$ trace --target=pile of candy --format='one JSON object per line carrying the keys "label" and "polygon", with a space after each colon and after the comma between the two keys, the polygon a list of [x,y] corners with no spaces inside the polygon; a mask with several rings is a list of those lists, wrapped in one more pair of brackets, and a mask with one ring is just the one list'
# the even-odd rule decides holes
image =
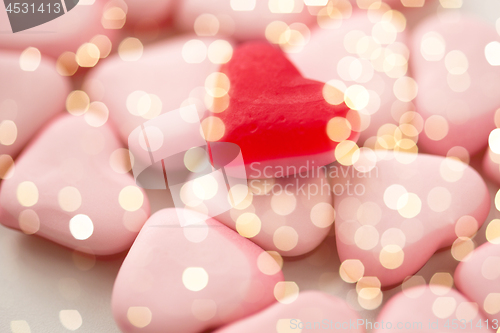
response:
{"label": "pile of candy", "polygon": [[[0,222],[5,226],[61,244],[60,251],[72,251],[80,268],[90,261],[125,257],[114,284],[111,305],[114,319],[122,332],[318,332],[335,329],[356,332],[419,332],[430,331],[500,332],[500,220],[490,217],[491,198],[500,211],[500,194],[495,195],[500,178],[500,18],[496,26],[462,11],[462,0],[108,0],[81,0],[74,9],[46,24],[15,34],[0,33]],[[58,316],[64,329],[91,332],[109,331],[95,323],[87,329],[78,310],[62,310]],[[325,270],[321,274],[297,264],[303,275],[314,276],[316,283],[301,290],[283,267],[306,261]],[[0,328],[16,333],[36,332],[28,321],[0,314]],[[439,265],[428,282],[418,273],[442,249]],[[346,296],[328,288],[335,282],[352,285]],[[169,202],[153,203],[156,189],[171,195]],[[0,11],[0,30],[10,30],[6,12]],[[79,285],[72,282],[63,287],[64,295],[72,295]],[[369,319],[361,317],[368,311],[374,311]]]}

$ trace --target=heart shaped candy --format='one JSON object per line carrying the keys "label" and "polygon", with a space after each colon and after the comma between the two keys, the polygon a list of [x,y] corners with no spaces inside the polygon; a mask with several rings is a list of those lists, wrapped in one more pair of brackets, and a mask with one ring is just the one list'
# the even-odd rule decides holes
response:
{"label": "heart shaped candy", "polygon": [[141,231],[124,262],[116,279],[112,299],[112,306],[115,319],[123,332],[199,332],[225,324],[257,312],[272,303],[276,297],[281,297],[282,290],[275,291],[275,285],[284,279],[279,265],[270,255],[254,244],[208,216],[189,210],[164,209],[152,215]]}
{"label": "heart shaped candy", "polygon": [[[499,239],[500,220],[497,219],[490,222],[487,229],[487,237],[490,238],[490,243],[487,243],[474,250],[472,254],[467,260],[460,263],[455,272],[455,281],[458,289],[471,300],[477,303],[483,314],[493,322],[496,321],[500,326],[500,237]],[[492,238],[494,233],[497,238]]]}
{"label": "heart shaped candy", "polygon": [[459,237],[472,237],[484,222],[488,214],[490,205],[489,192],[482,178],[474,169],[457,160],[429,155],[373,151],[363,147],[358,163],[353,166],[346,166],[329,171],[334,183],[332,188],[335,198],[337,248],[341,261],[358,260],[364,267],[364,275],[378,277],[383,286],[390,286],[401,282],[408,276],[417,272],[438,249],[451,245]]}
{"label": "heart shaped candy", "polygon": [[332,201],[331,189],[322,169],[318,169],[311,172],[282,178],[258,179],[248,181],[250,191],[244,200],[234,206],[231,210],[215,217],[220,221],[238,232],[266,250],[276,251],[285,256],[296,256],[304,254],[316,248],[328,234],[335,217]]}
{"label": "heart shaped candy", "polygon": [[458,18],[454,15],[430,16],[415,28],[410,48],[412,53],[411,64],[415,79],[418,84],[418,94],[416,100],[417,110],[425,120],[424,130],[419,139],[419,146],[431,153],[446,155],[449,150],[457,145],[466,148],[472,156],[487,145],[489,132],[494,129],[494,114],[500,105],[500,97],[495,89],[500,83],[500,64],[495,55],[500,45],[500,39],[494,27],[478,19],[462,15]]}
{"label": "heart shaped candy", "polygon": [[128,151],[122,148],[109,125],[101,123],[106,118],[100,118],[98,112],[93,114],[88,113],[84,118],[79,118],[69,115],[61,116],[49,124],[16,161],[12,177],[1,182],[0,193],[0,203],[2,207],[0,222],[8,227],[20,230],[27,234],[35,234],[70,248],[97,255],[109,255],[121,252],[129,248],[149,214],[149,202],[143,191],[136,186],[132,177],[127,173],[130,169],[130,162],[126,163]]}
{"label": "heart shaped candy", "polygon": [[[229,42],[207,38],[199,38],[193,34],[174,38],[145,48],[144,52],[139,60],[131,62],[122,60],[118,55],[112,56],[107,59],[89,74],[83,85],[91,100],[103,102],[109,109],[110,119],[118,130],[120,137],[124,143],[128,143],[131,132],[148,120],[165,113],[178,109],[183,105],[196,105],[201,117],[205,109],[204,99],[206,92],[204,86],[208,76],[217,70],[217,65],[209,60],[222,61],[221,58],[207,58],[207,49],[216,50],[219,56],[226,57],[224,61],[231,57],[232,48]],[[193,137],[193,133],[180,133],[177,140],[186,141],[182,136]],[[149,164],[149,154],[147,160],[141,161]]]}
{"label": "heart shaped candy", "polygon": [[201,0],[185,0],[180,2],[175,18],[175,25],[182,30],[186,31],[190,31],[194,30],[201,35],[213,35],[217,33],[224,36],[230,36],[242,41],[245,40],[260,40],[265,38],[266,34],[266,28],[271,25],[276,21],[280,21],[286,24],[291,24],[296,23],[310,25],[314,24],[315,20],[315,16],[310,14],[307,8],[302,0],[293,0],[282,2],[275,0],[266,1],[246,0],[213,0],[209,2]]}
{"label": "heart shaped candy", "polygon": [[251,178],[276,177],[281,177],[297,173],[302,166],[307,169],[328,164],[334,160],[333,151],[339,142],[347,140],[356,141],[358,133],[359,118],[357,112],[349,109],[343,102],[338,105],[328,104],[323,96],[323,83],[303,78],[298,71],[278,48],[264,42],[249,42],[237,48],[229,62],[221,66],[221,73],[215,79],[214,96],[216,100],[214,107],[205,120],[207,131],[206,137],[210,141],[230,142],[238,145],[241,149],[247,170],[247,177]]}
{"label": "heart shaped candy", "polygon": [[420,286],[406,289],[392,297],[382,309],[376,320],[372,325],[374,333],[380,333],[389,331],[394,332],[416,333],[427,332],[451,332],[455,330],[474,333],[484,332],[491,333],[495,331],[491,329],[491,322],[487,325],[485,317],[480,314],[477,309],[477,304],[471,302],[456,290],[441,286]]}
{"label": "heart shaped candy", "polygon": [[39,62],[20,64],[21,55],[16,52],[1,52],[0,54],[0,77],[4,78],[0,82],[0,179],[6,177],[6,168],[23,148],[40,127],[56,114],[63,110],[70,86],[68,80],[60,76],[55,70],[55,62],[44,58]]}
{"label": "heart shaped candy", "polygon": [[216,333],[243,333],[266,332],[322,332],[326,330],[344,330],[349,332],[358,333],[365,332],[364,327],[358,314],[353,310],[341,299],[321,292],[313,291],[307,291],[292,296],[283,303],[277,303],[258,313],[245,319],[229,325],[221,329],[216,331]]}
{"label": "heart shaped candy", "polygon": [[[288,54],[291,60],[305,77],[325,82],[344,91],[346,101],[351,103],[351,107],[358,109],[361,118],[360,141],[364,141],[370,137],[375,136],[381,126],[390,123],[398,124],[402,115],[406,112],[414,109],[411,102],[412,98],[404,94],[411,79],[406,76],[408,67],[407,62],[409,54],[406,44],[406,34],[398,20],[390,21],[391,14],[388,7],[387,12],[379,22],[373,23],[364,11],[354,12],[351,17],[342,20],[341,25],[333,29],[319,27],[311,31],[311,39],[300,52]],[[378,47],[367,47],[371,44]]]}

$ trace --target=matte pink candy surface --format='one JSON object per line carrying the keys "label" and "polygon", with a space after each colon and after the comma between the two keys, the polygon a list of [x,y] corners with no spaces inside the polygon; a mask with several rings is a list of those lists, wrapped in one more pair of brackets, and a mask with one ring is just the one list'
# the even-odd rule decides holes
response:
{"label": "matte pink candy surface", "polygon": [[315,16],[310,14],[307,7],[302,0],[292,0],[285,3],[278,1],[266,1],[252,0],[248,1],[234,0],[214,0],[210,1],[200,0],[185,0],[179,3],[179,7],[176,14],[175,21],[176,26],[185,31],[192,31],[196,21],[199,27],[205,26],[204,31],[211,31],[205,27],[212,25],[214,21],[218,21],[218,32],[222,35],[230,36],[242,41],[260,39],[265,39],[265,34],[266,28],[272,21],[282,21],[287,24],[300,23],[308,25],[312,25],[316,20]]}
{"label": "matte pink candy surface", "polygon": [[205,94],[205,82],[209,74],[216,72],[219,66],[211,62],[206,56],[200,57],[198,53],[193,57],[195,47],[208,48],[215,39],[203,38],[193,44],[189,42],[199,37],[192,35],[187,35],[167,40],[146,48],[140,59],[136,61],[124,61],[117,55],[111,57],[102,62],[99,67],[90,73],[83,85],[92,100],[104,102],[110,111],[110,119],[118,130],[123,142],[128,142],[128,136],[134,129],[146,121],[164,113],[180,108],[182,104],[196,104],[201,117],[205,110],[204,100]]}
{"label": "matte pink candy surface", "polygon": [[115,319],[123,332],[200,332],[217,327],[252,314],[271,304],[275,299],[274,293],[275,285],[284,278],[276,261],[259,247],[213,219],[199,213],[188,210],[164,209],[154,214],[146,223],[133,245],[120,270],[113,290],[112,305]]}
{"label": "matte pink candy surface", "polygon": [[471,237],[483,223],[488,215],[490,204],[489,194],[485,183],[478,173],[467,165],[459,161],[430,155],[385,152],[379,151],[378,156],[379,160],[375,163],[377,155],[368,150],[361,153],[360,162],[353,167],[343,167],[333,175],[333,190],[335,198],[337,248],[341,261],[350,260],[359,260],[364,265],[364,276],[375,276],[380,279],[382,286],[390,286],[401,282],[408,276],[417,272],[438,249],[450,245],[459,237]]}
{"label": "matte pink candy surface", "polygon": [[87,124],[85,120],[89,121],[90,117],[80,118],[69,115],[64,115],[51,122],[43,131],[24,151],[16,161],[12,177],[2,182],[0,188],[1,223],[8,227],[20,230],[27,234],[35,234],[70,248],[98,255],[109,255],[121,252],[129,248],[150,213],[149,202],[142,189],[136,187],[133,179],[128,172],[125,160],[128,156],[111,129],[107,124],[97,128]]}
{"label": "matte pink candy surface", "polygon": [[410,61],[413,74],[418,85],[418,94],[416,100],[417,110],[425,120],[425,127],[419,139],[419,146],[431,153],[445,155],[452,147],[459,146],[466,148],[472,156],[487,145],[489,132],[494,129],[494,113],[500,106],[500,96],[496,87],[500,86],[500,64],[495,56],[495,48],[500,39],[493,26],[472,17],[449,16],[433,16],[418,25],[413,32],[411,47],[412,56]]}
{"label": "matte pink candy surface", "polygon": [[[420,286],[406,289],[392,297],[382,309],[376,320],[379,324],[378,328],[373,330],[372,333],[393,332],[417,333],[428,332],[453,332],[458,331],[474,333],[485,332],[495,332],[496,330],[486,328],[486,318],[477,311],[477,305],[469,300],[457,291],[443,286],[436,285],[434,286]],[[393,328],[388,328],[389,322]],[[478,327],[480,322],[482,328]],[[379,326],[383,322],[383,327]]]}
{"label": "matte pink candy surface", "polygon": [[[406,100],[402,101],[397,98],[394,92],[395,87],[406,86],[403,81],[396,83],[399,77],[406,79],[407,66],[405,61],[401,66],[384,67],[384,62],[377,60],[375,50],[369,49],[363,53],[356,48],[357,43],[363,38],[367,42],[375,43],[371,32],[381,28],[380,24],[376,25],[368,19],[366,11],[354,12],[350,18],[343,20],[340,26],[329,29],[315,28],[311,33],[311,39],[300,53],[290,53],[289,57],[305,77],[327,83],[343,91],[350,87],[353,92],[357,85],[366,89],[363,93],[369,93],[368,103],[358,102],[361,124],[360,142],[362,143],[369,137],[376,135],[380,126],[389,123],[398,123],[399,117],[407,111],[412,110],[411,104]],[[382,44],[381,50],[393,55],[394,59],[408,59],[409,55],[408,50],[405,44],[406,36],[405,32],[397,32],[396,27],[388,22],[394,31],[393,39],[382,40],[378,41]],[[355,103],[357,99],[355,94],[347,94]]]}
{"label": "matte pink candy surface", "polygon": [[[21,53],[1,51],[0,56],[0,102],[0,170],[2,169],[2,155],[6,159],[8,155],[13,158],[21,151],[36,132],[51,118],[64,110],[65,103],[70,86],[69,81],[58,74],[55,69],[55,61],[43,58],[37,67],[23,67],[27,69],[35,69],[30,71],[22,70],[20,63]],[[0,180],[3,175],[0,171]]]}
{"label": "matte pink candy surface", "polygon": [[356,333],[361,333],[365,332],[359,316],[355,311],[350,308],[344,300],[318,291],[308,291],[300,293],[295,299],[289,299],[285,304],[277,303],[254,315],[238,322],[234,323],[216,331],[218,333],[245,333],[268,332],[307,332],[342,331]]}
{"label": "matte pink candy surface", "polygon": [[[107,21],[103,19],[105,10],[112,8],[105,0],[95,0],[92,5],[84,5],[90,1],[79,0],[81,2],[70,11],[56,19],[39,26],[23,31],[14,34],[8,33],[11,29],[6,11],[2,10],[0,12],[0,48],[19,50],[23,50],[29,47],[35,47],[39,49],[41,53],[56,58],[66,51],[76,52],[82,44],[90,42],[93,37],[97,35],[107,35],[113,42],[117,34],[117,30],[113,29],[105,29],[102,22]],[[108,23],[112,26],[117,24],[115,21]]]}
{"label": "matte pink candy surface", "polygon": [[315,169],[313,175],[311,170],[308,175],[299,174],[283,178],[252,180],[248,181],[250,191],[245,200],[227,212],[215,217],[220,221],[254,242],[266,250],[276,251],[285,256],[296,256],[309,252],[318,246],[328,234],[335,217],[335,213],[332,206],[333,200],[328,181],[325,177],[325,173]]}
{"label": "matte pink candy surface", "polygon": [[[500,326],[500,238],[496,238],[476,249],[468,259],[460,263],[455,272],[455,282],[459,290],[472,301],[476,302],[484,315],[491,320],[495,320]],[[498,226],[498,219],[492,222]]]}

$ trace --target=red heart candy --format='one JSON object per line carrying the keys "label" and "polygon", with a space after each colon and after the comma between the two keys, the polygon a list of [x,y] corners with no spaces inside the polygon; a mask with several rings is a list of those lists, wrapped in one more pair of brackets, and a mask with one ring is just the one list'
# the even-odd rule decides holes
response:
{"label": "red heart candy", "polygon": [[[215,100],[208,117],[204,121],[208,141],[231,142],[236,144],[241,148],[248,178],[259,178],[282,177],[333,162],[335,158],[333,151],[339,142],[333,141],[330,136],[341,141],[346,140],[357,141],[358,134],[359,115],[342,101],[337,105],[329,104],[322,93],[326,84],[304,78],[294,66],[279,49],[265,42],[248,42],[235,49],[231,60],[219,69],[225,75],[219,75],[215,85]],[[349,132],[335,136],[336,124],[345,132],[346,122]],[[329,125],[330,119],[340,117],[335,122]],[[229,87],[227,95],[223,91]]]}

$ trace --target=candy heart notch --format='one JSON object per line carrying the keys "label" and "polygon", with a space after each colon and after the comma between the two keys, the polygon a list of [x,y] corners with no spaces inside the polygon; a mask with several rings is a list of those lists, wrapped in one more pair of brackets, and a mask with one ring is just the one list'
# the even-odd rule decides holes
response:
{"label": "candy heart notch", "polygon": [[[301,51],[296,53],[289,53],[289,57],[305,77],[324,82],[343,91],[345,95],[344,99],[350,107],[358,110],[361,120],[360,131],[360,141],[364,141],[369,138],[377,135],[378,130],[385,124],[398,124],[403,114],[414,109],[411,101],[413,100],[412,87],[413,80],[407,76],[409,52],[405,44],[406,40],[405,26],[397,20],[390,8],[386,8],[379,22],[373,23],[369,18],[367,12],[361,11],[353,13],[351,17],[342,20],[341,25],[332,29],[327,26],[330,22],[322,24],[311,32],[311,38]],[[355,45],[364,45],[370,43],[379,47],[358,47]],[[392,63],[384,58],[397,60]],[[325,88],[325,95],[330,90]],[[337,19],[334,24],[339,24]]]}
{"label": "candy heart notch", "polygon": [[221,66],[220,73],[214,78],[215,84],[212,94],[215,98],[214,107],[208,113],[202,124],[206,130],[207,141],[231,142],[238,145],[241,149],[247,170],[247,178],[281,177],[297,173],[298,169],[304,167],[308,169],[325,165],[335,160],[334,150],[340,142],[356,141],[358,136],[359,117],[357,111],[351,110],[341,101],[336,105],[329,104],[323,95],[324,83],[305,79],[278,48],[264,42],[249,42],[237,48],[229,62]]}
{"label": "candy heart notch", "polygon": [[345,301],[336,297],[321,292],[313,291],[306,291],[288,299],[281,303],[277,303],[254,315],[220,329],[215,333],[243,333],[266,332],[322,332],[326,330],[343,330],[354,333],[361,333],[365,332],[364,327],[361,323],[361,319],[357,313],[349,307]]}
{"label": "candy heart notch", "polygon": [[235,230],[266,250],[275,251],[284,256],[296,256],[304,254],[316,248],[324,239],[328,235],[335,218],[331,188],[323,170],[319,169],[313,169],[314,173],[299,174],[283,178],[257,179],[248,181],[248,186],[250,190],[244,199],[227,212],[216,216],[216,219]]}
{"label": "candy heart notch", "polygon": [[490,239],[491,243],[487,243],[474,250],[472,254],[466,261],[462,261],[458,266],[455,272],[455,282],[458,289],[472,301],[476,302],[484,315],[492,321],[500,322],[500,240],[499,236],[500,224],[500,220],[492,220],[488,226],[487,231],[487,239],[492,234],[496,233],[497,238]]}
{"label": "candy heart notch", "polygon": [[266,252],[248,240],[208,216],[189,210],[169,208],[159,211],[150,217],[141,231],[123,263],[115,283],[112,298],[112,309],[116,321],[123,332],[200,332],[226,324],[252,314],[271,304],[277,298],[282,298],[286,288],[278,288],[282,283],[283,277],[279,264]]}
{"label": "candy heart notch", "polygon": [[127,150],[122,148],[109,125],[103,123],[103,118],[89,113],[84,117],[79,118],[69,115],[61,116],[48,125],[16,161],[12,177],[3,181],[0,188],[0,222],[8,227],[20,230],[27,234],[35,234],[70,248],[96,255],[109,255],[121,252],[129,248],[150,213],[149,202],[143,191],[136,186],[132,177],[128,174],[130,163]]}
{"label": "candy heart notch", "polygon": [[420,286],[408,288],[392,297],[382,309],[376,320],[370,327],[374,328],[373,333],[380,333],[389,331],[394,332],[416,333],[427,332],[445,332],[459,330],[466,332],[486,332],[491,333],[496,331],[489,329],[491,323],[486,324],[486,319],[477,310],[477,304],[471,302],[461,294],[455,290],[442,286],[437,285],[433,286]]}
{"label": "candy heart notch", "polygon": [[418,94],[415,101],[417,110],[425,120],[424,130],[419,138],[419,145],[427,152],[444,155],[453,147],[458,146],[466,148],[471,156],[487,146],[489,132],[495,128],[494,119],[495,112],[500,106],[500,97],[496,88],[500,83],[500,63],[496,55],[500,46],[500,39],[493,26],[478,19],[462,15],[458,18],[454,15],[431,16],[414,29],[410,48],[412,56],[410,60],[413,74],[418,85]]}
{"label": "candy heart notch", "polygon": [[0,179],[7,177],[7,168],[12,164],[13,160],[40,128],[55,115],[63,111],[70,85],[68,80],[60,76],[55,70],[55,62],[43,58],[39,63],[27,61],[19,52],[2,52],[0,54],[0,100]]}
{"label": "candy heart notch", "polygon": [[347,267],[352,267],[367,276],[376,276],[383,286],[390,286],[401,282],[408,276],[417,272],[438,249],[451,245],[455,241],[460,243],[467,240],[475,234],[488,215],[490,204],[489,193],[483,180],[477,172],[466,164],[451,158],[444,158],[430,155],[374,151],[364,148],[357,163],[353,166],[345,166],[329,172],[333,180],[334,206],[337,214],[335,226],[338,252],[342,262],[347,262]]}

